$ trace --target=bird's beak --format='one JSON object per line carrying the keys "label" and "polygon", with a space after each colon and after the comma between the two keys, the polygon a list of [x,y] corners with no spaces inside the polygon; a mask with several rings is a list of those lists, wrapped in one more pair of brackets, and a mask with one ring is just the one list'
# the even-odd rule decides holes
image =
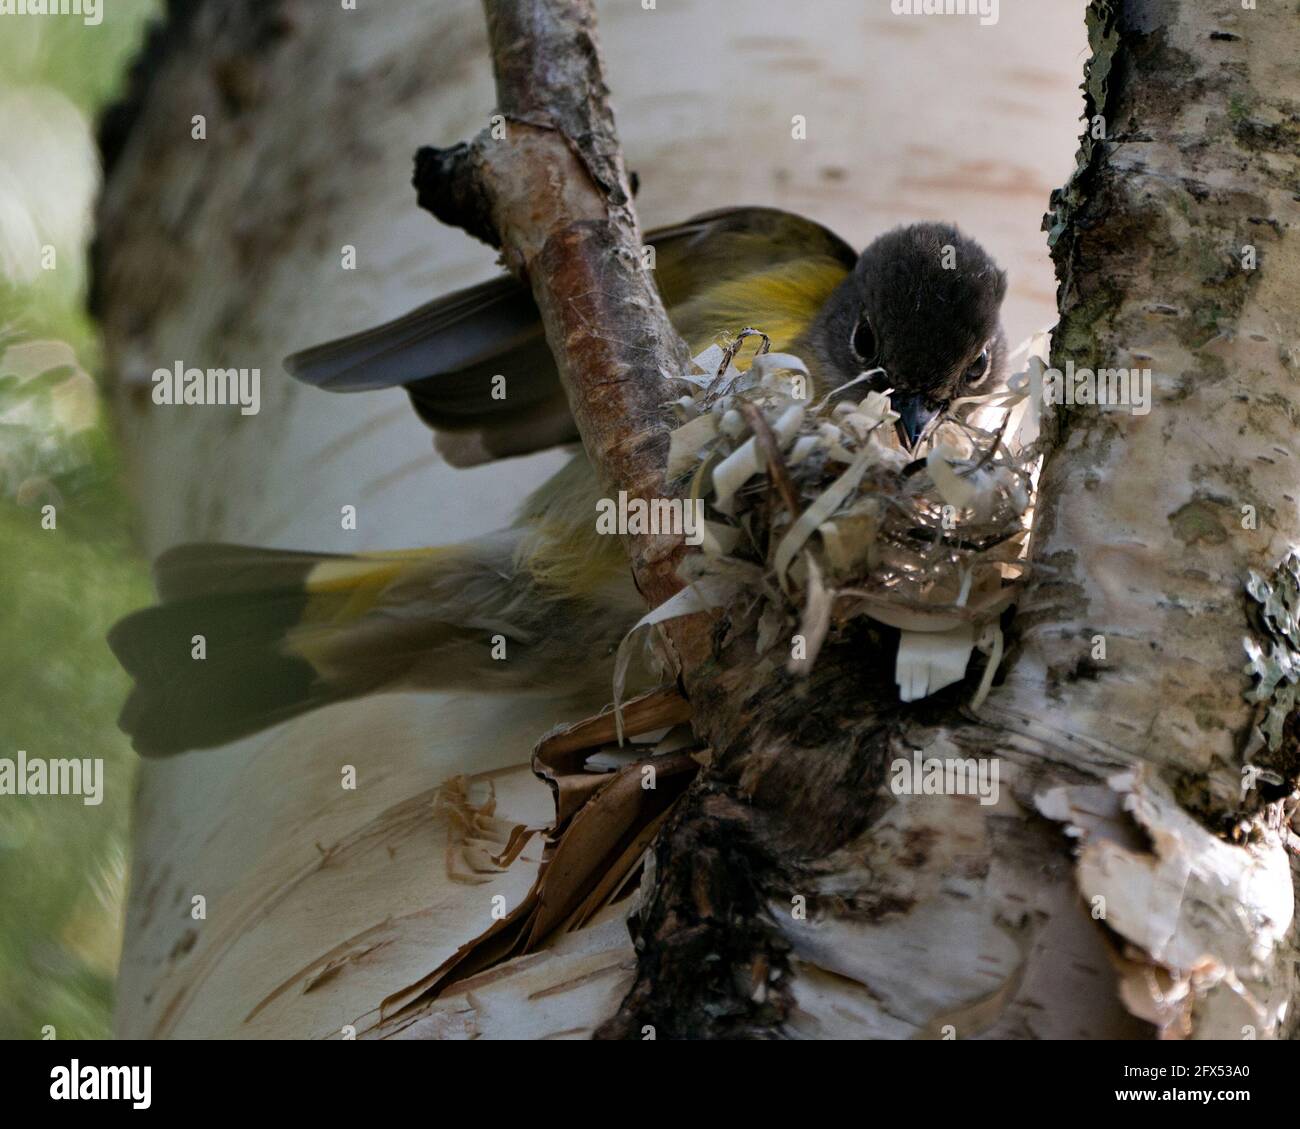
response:
{"label": "bird's beak", "polygon": [[917,396],[898,397],[893,407],[899,414],[896,429],[899,439],[908,452],[913,451],[929,425],[938,415],[938,411],[927,407],[923,397]]}

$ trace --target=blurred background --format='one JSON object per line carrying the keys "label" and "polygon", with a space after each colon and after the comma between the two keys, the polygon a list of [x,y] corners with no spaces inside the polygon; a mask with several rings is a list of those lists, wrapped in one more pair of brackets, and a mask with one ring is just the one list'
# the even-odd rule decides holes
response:
{"label": "blurred background", "polygon": [[[95,378],[100,362],[96,334],[85,310],[86,260],[99,167],[94,134],[98,112],[118,92],[154,0],[115,0],[103,6],[103,23],[89,29],[77,18],[4,18],[0,36],[0,756],[103,757],[105,764],[105,802],[93,808],[76,796],[0,798],[0,1038],[40,1038],[48,1025],[59,1039],[108,1036],[112,986],[120,948],[131,780],[136,758],[114,724],[127,684],[103,640],[114,619],[149,598],[147,568],[133,547],[131,522],[111,433]],[[41,528],[45,505],[55,505],[55,530]]]}

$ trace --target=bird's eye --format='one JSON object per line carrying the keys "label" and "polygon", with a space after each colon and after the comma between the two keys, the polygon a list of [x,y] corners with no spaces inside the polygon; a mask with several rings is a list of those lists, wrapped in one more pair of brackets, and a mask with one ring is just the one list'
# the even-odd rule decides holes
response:
{"label": "bird's eye", "polygon": [[986,346],[975,360],[967,369],[964,375],[964,381],[969,386],[977,385],[987,377],[991,369],[992,355],[990,346]]}
{"label": "bird's eye", "polygon": [[878,345],[876,336],[868,318],[864,316],[855,326],[851,339],[851,348],[855,359],[865,367],[876,360],[878,352]]}

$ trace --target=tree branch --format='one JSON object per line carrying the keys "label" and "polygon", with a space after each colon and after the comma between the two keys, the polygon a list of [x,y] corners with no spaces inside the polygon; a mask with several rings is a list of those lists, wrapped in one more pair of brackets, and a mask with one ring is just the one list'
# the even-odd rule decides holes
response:
{"label": "tree branch", "polygon": [[[610,109],[589,0],[484,0],[502,120],[469,143],[443,150],[424,149],[417,159],[416,185],[422,207],[502,250],[508,267],[530,284],[586,450],[606,487],[646,499],[665,495],[666,432],[662,376],[682,371],[689,354],[669,322],[653,279],[642,263],[642,240]],[[675,574],[682,540],[647,536],[628,539],[634,577],[649,601],[659,603],[682,587]]]}

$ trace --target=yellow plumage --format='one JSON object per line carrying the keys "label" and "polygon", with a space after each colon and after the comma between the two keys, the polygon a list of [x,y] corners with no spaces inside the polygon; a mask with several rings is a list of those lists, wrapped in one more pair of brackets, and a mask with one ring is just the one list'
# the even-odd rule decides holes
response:
{"label": "yellow plumage", "polygon": [[[770,338],[773,350],[785,351],[801,338],[836,286],[843,280],[847,272],[843,262],[827,257],[818,256],[788,261],[767,269],[757,270],[710,285],[685,304],[671,308],[673,323],[695,354],[722,338],[733,339],[740,330],[749,327],[759,329]],[[738,367],[747,367],[745,360],[738,358]]]}
{"label": "yellow plumage", "polygon": [[452,557],[459,551],[454,546],[405,550],[377,551],[346,557],[323,558],[308,572],[304,585],[308,597],[298,625],[286,635],[285,650],[310,662],[319,672],[325,670],[336,629],[359,620],[374,608],[394,583],[402,581],[415,569],[430,567],[434,562]]}

